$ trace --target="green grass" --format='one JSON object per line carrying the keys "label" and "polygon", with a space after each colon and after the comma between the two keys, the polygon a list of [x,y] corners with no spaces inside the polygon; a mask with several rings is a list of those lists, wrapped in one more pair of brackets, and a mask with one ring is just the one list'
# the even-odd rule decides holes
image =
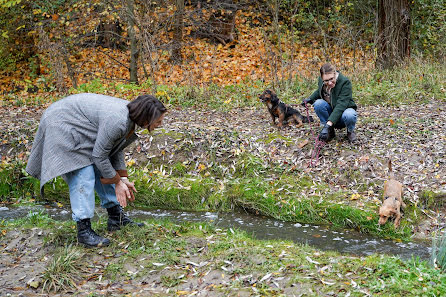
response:
{"label": "green grass", "polygon": [[[352,194],[348,189],[327,195],[329,186],[323,182],[316,184],[304,174],[297,172],[291,172],[286,169],[271,167],[263,160],[245,153],[231,169],[222,169],[222,164],[216,164],[201,171],[197,172],[194,164],[186,165],[182,163],[172,164],[171,167],[164,165],[162,170],[155,165],[141,169],[131,168],[130,173],[138,190],[137,199],[134,203],[135,207],[185,210],[192,211],[231,211],[235,208],[241,208],[253,213],[272,217],[286,221],[304,223],[325,224],[340,228],[347,228],[387,238],[396,238],[407,240],[411,237],[410,224],[416,223],[422,216],[419,210],[416,215],[412,209],[407,215],[411,220],[404,221],[400,229],[395,230],[390,223],[380,227],[377,223],[378,218],[375,205],[371,202],[362,210],[346,204]],[[68,189],[64,181],[60,177],[45,186],[46,200],[69,205]],[[348,178],[354,176],[360,181],[356,171],[340,173]],[[312,196],[302,196],[302,192],[307,192],[310,187],[314,190]],[[41,220],[45,223],[46,217],[36,216],[34,220]],[[27,200],[18,197],[22,204]],[[63,230],[59,236],[63,237]],[[27,196],[33,201],[32,196]]]}
{"label": "green grass", "polygon": [[69,289],[73,289],[76,287],[76,283],[79,279],[80,274],[79,269],[81,265],[81,261],[84,253],[80,248],[68,244],[67,246],[56,249],[52,259],[47,266],[42,278],[43,286],[43,290],[48,292],[53,291],[65,291]]}
{"label": "green grass", "polygon": [[444,234],[442,235],[434,236],[433,238],[432,247],[432,251],[431,264],[435,267],[439,267],[444,273],[446,270],[446,235]]}
{"label": "green grass", "polygon": [[413,60],[405,65],[389,70],[373,70],[366,73],[359,73],[358,75],[352,76],[353,92],[355,100],[362,105],[374,105],[397,106],[403,104],[412,104],[417,103],[421,104],[432,99],[442,101],[446,101],[446,97],[444,92],[446,77],[446,70],[442,64],[438,63],[431,63],[424,61]]}
{"label": "green grass", "polygon": [[29,177],[25,171],[26,164],[21,161],[13,161],[10,163],[2,162],[0,165],[0,202],[7,202],[12,200],[16,201],[19,199],[29,199],[29,196],[35,196],[39,191],[39,184],[37,180]]}

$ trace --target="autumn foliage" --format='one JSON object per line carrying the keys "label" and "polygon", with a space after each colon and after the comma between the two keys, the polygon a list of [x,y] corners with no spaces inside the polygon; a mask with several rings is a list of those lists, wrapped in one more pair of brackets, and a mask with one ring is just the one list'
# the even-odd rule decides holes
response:
{"label": "autumn foliage", "polygon": [[[335,0],[331,4],[298,0],[280,2],[218,1],[184,1],[185,6],[181,26],[181,63],[173,63],[171,58],[174,35],[174,24],[178,26],[175,1],[140,2],[131,0],[121,1],[67,1],[50,4],[44,1],[1,0],[0,7],[2,26],[2,39],[6,44],[0,52],[0,92],[4,95],[16,94],[24,91],[31,96],[53,93],[63,94],[84,84],[97,80],[104,86],[130,81],[131,31],[135,33],[137,49],[132,55],[136,58],[138,83],[150,81],[152,85],[174,85],[203,86],[214,84],[225,86],[260,81],[266,84],[276,84],[281,81],[316,77],[319,66],[326,61],[333,62],[343,71],[352,73],[373,68],[375,61],[374,33],[375,5],[366,1],[353,2],[346,0]],[[231,31],[217,34],[219,25]],[[135,8],[129,12],[129,4]]]}

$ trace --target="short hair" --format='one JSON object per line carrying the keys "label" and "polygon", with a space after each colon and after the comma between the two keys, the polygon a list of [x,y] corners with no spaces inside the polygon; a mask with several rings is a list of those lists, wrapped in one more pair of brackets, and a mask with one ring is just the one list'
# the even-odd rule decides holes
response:
{"label": "short hair", "polygon": [[327,63],[323,65],[322,66],[320,69],[320,73],[321,77],[325,74],[329,73],[333,73],[336,72],[336,67],[333,65],[329,63]]}
{"label": "short hair", "polygon": [[127,107],[129,111],[129,116],[131,120],[141,127],[146,125],[150,125],[159,118],[162,114],[166,112],[167,110],[163,104],[155,97],[151,95],[143,95],[139,96],[128,104]]}

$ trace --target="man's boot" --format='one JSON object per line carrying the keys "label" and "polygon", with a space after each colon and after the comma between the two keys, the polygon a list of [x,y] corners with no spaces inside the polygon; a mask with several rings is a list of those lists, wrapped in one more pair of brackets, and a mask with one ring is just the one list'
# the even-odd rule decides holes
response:
{"label": "man's boot", "polygon": [[78,242],[88,247],[97,247],[108,246],[110,243],[109,239],[101,237],[92,230],[91,225],[90,219],[82,219],[84,220],[77,221],[77,229],[78,233],[77,234]]}
{"label": "man's boot", "polygon": [[109,231],[112,231],[119,230],[121,226],[124,226],[129,224],[141,227],[145,225],[142,223],[137,223],[131,220],[123,211],[121,206],[120,205],[116,205],[116,206],[108,208],[107,209],[108,214],[109,216],[107,226]]}
{"label": "man's boot", "polygon": [[356,134],[353,130],[352,132],[347,131],[347,137],[349,142],[352,143],[356,141],[357,139]]}
{"label": "man's boot", "polygon": [[336,136],[334,127],[332,125],[329,129],[329,133],[328,137],[327,142],[331,141]]}

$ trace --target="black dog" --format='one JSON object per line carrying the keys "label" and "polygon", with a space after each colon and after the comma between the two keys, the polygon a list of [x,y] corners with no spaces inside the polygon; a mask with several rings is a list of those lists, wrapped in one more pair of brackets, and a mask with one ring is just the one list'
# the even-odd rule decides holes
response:
{"label": "black dog", "polygon": [[[259,97],[266,106],[271,116],[273,125],[277,125],[275,119],[278,118],[278,122],[277,127],[281,127],[288,122],[293,122],[297,124],[297,127],[302,127],[303,123],[308,122],[308,118],[301,115],[299,111],[284,103],[280,101],[275,92],[271,90],[267,89]],[[314,118],[310,117],[310,122],[312,122]]]}

